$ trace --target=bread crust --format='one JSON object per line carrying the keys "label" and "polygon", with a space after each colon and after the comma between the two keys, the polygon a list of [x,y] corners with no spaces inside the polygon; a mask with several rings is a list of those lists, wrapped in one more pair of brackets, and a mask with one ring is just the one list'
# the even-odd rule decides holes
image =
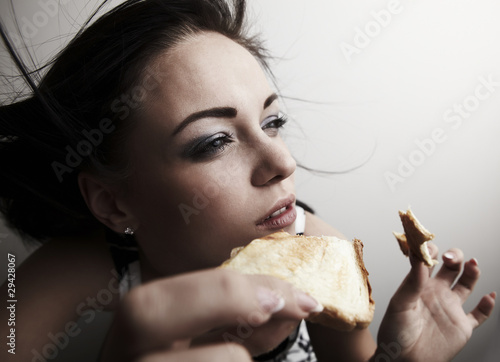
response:
{"label": "bread crust", "polygon": [[423,262],[426,266],[431,267],[439,263],[438,261],[432,258],[429,253],[427,246],[427,242],[434,239],[435,235],[427,230],[417,219],[410,209],[405,212],[399,210],[399,214],[405,233],[393,232],[393,234],[396,238],[402,252],[408,257],[410,250],[415,259]]}
{"label": "bread crust", "polygon": [[[369,274],[365,267],[363,260],[363,243],[359,240],[347,241],[332,237],[297,236],[281,231],[252,241],[247,247],[233,249],[230,259],[226,260],[220,267],[234,269],[246,273],[271,275],[288,281],[309,294],[323,304],[324,310],[319,313],[312,313],[308,320],[317,323],[339,330],[346,331],[365,328],[369,325],[373,318],[375,303],[372,298],[372,289],[368,278]],[[311,289],[303,282],[304,278],[314,278],[314,280],[307,279],[309,285],[317,281],[321,281],[319,288],[323,288],[326,278],[327,286],[340,295],[345,292],[343,288],[349,288],[350,280],[357,280],[358,276],[349,275],[354,269],[361,277],[360,294],[368,300],[362,301],[363,309],[354,311],[334,301],[326,300],[320,290]],[[329,267],[332,262],[332,253],[335,249],[337,243],[342,243],[343,248],[351,249],[352,260],[345,260],[337,265],[336,271]]]}

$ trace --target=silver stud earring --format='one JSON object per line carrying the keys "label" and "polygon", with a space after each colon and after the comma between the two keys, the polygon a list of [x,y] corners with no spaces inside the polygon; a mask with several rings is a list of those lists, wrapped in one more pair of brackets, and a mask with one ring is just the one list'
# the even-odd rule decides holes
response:
{"label": "silver stud earring", "polygon": [[124,232],[127,235],[133,235],[135,231],[133,228],[127,227]]}

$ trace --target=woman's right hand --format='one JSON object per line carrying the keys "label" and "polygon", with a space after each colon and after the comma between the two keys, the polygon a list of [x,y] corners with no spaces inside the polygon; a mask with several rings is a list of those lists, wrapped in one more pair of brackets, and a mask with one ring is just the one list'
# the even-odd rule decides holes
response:
{"label": "woman's right hand", "polygon": [[[314,299],[294,289],[292,285],[276,278],[258,275],[243,275],[234,271],[215,269],[180,275],[151,282],[136,288],[127,295],[120,305],[102,351],[101,361],[139,361],[143,362],[166,361],[252,361],[250,356],[266,352],[275,347],[289,335],[302,319],[306,318],[317,305]],[[219,338],[196,346],[191,346],[191,341],[208,333],[218,334]]]}

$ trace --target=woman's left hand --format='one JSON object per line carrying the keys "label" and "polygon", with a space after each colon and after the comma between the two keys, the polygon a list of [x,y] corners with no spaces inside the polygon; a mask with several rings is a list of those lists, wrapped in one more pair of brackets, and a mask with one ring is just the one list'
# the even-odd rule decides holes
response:
{"label": "woman's left hand", "polygon": [[[411,270],[391,300],[380,327],[378,335],[378,347],[375,355],[371,360],[382,361],[449,361],[462,349],[470,338],[474,329],[481,325],[490,315],[494,307],[496,292],[484,296],[470,313],[464,312],[463,305],[471,293],[480,275],[480,271],[476,260],[472,259],[463,264],[464,257],[462,251],[458,249],[450,249],[443,257],[443,264],[435,277],[431,277],[432,269],[427,268],[423,263],[414,259],[410,254]],[[429,242],[429,251],[434,259],[438,255],[437,247]],[[460,276],[463,266],[463,272]]]}

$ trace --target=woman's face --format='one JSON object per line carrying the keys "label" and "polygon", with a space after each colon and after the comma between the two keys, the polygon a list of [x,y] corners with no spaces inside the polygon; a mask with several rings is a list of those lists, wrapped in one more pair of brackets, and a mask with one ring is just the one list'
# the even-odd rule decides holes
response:
{"label": "woman's face", "polygon": [[[157,87],[149,93],[130,143],[132,165],[134,172],[126,201],[136,220],[136,236],[142,250],[143,262],[157,273],[163,275],[216,266],[228,258],[232,248],[246,244],[253,239],[282,229],[294,234],[295,208],[294,173],[296,164],[278,133],[283,121],[278,102],[259,65],[252,55],[238,44],[219,34],[203,33],[188,39],[155,61],[151,68],[156,70]],[[282,214],[274,215],[279,209]]]}

